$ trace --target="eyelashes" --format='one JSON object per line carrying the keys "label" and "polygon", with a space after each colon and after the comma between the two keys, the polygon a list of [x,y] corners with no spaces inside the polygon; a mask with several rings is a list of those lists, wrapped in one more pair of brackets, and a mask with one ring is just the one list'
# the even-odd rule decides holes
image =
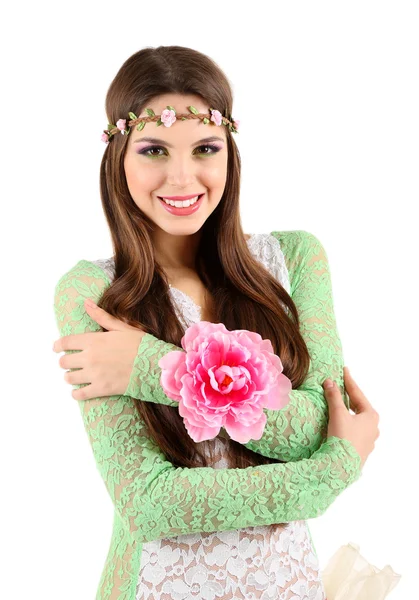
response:
{"label": "eyelashes", "polygon": [[[157,150],[164,150],[164,148],[159,146],[151,146],[144,149],[136,153],[142,155],[152,158],[158,158],[165,155],[159,154],[150,154],[150,151]],[[197,147],[197,149],[201,149],[207,148],[211,149],[211,152],[198,152],[198,154],[209,156],[215,154],[221,150],[221,148],[215,145],[211,144],[206,144],[201,146]]]}

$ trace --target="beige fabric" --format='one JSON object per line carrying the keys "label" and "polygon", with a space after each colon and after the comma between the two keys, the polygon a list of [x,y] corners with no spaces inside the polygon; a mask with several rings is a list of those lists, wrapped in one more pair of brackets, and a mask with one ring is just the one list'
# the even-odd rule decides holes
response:
{"label": "beige fabric", "polygon": [[394,572],[391,566],[387,565],[381,570],[371,564],[360,554],[358,544],[348,543],[337,550],[321,574],[324,586],[328,600],[381,600],[387,597],[400,581],[401,575]]}

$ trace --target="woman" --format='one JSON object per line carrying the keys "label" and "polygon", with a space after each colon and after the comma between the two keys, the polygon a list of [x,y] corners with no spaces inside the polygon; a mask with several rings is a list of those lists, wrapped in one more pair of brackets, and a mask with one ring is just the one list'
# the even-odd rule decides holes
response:
{"label": "woman", "polygon": [[[226,76],[212,60],[193,49],[175,46],[142,49],[123,64],[107,92],[106,107],[109,124],[102,139],[107,143],[100,174],[101,197],[115,252],[111,259],[81,260],[61,277],[55,288],[55,311],[61,339],[54,349],[68,353],[59,360],[79,405],[98,466],[115,508],[113,536],[96,599],[195,598],[326,598],[317,558],[306,520],[323,514],[336,497],[360,476],[362,467],[378,436],[378,414],[347,374],[345,381],[353,408],[363,414],[350,415],[344,387],[342,349],[335,322],[327,256],[318,238],[306,231],[283,231],[246,235],[242,232],[239,213],[240,155],[233,139],[239,124],[232,117],[232,92]],[[160,384],[159,358],[179,348],[187,326],[200,321],[221,322],[229,329],[249,329],[270,340],[293,386],[288,406],[279,411],[269,411],[262,438],[241,446],[224,432],[214,439],[196,444],[188,435],[176,404],[165,395]],[[193,196],[193,202],[175,206],[170,196]],[[328,377],[338,384],[328,392],[321,386]],[[89,309],[84,300],[98,301],[99,309]],[[265,117],[253,120],[256,127]]]}

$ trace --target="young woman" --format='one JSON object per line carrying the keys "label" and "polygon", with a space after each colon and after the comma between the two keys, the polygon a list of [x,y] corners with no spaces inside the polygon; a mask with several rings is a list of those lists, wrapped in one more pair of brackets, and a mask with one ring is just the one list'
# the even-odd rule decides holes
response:
{"label": "young woman", "polygon": [[[115,508],[112,538],[96,599],[127,600],[186,598],[326,598],[318,562],[306,520],[323,514],[337,496],[358,478],[379,434],[377,413],[347,373],[344,378],[342,349],[335,320],[328,260],[320,240],[303,230],[243,234],[239,209],[240,157],[234,138],[239,122],[232,117],[232,92],[226,76],[210,58],[190,48],[175,46],[142,49],[124,62],[106,94],[108,124],[103,136],[106,146],[100,172],[101,199],[113,242],[113,257],[79,261],[60,278],[55,288],[55,314],[61,337],[54,350],[67,352],[60,360],[79,405],[97,464]],[[181,341],[187,327],[202,320],[224,324],[227,329],[248,329],[270,340],[292,384],[289,404],[280,411],[266,410],[267,423],[261,438],[243,445],[230,439],[225,430],[212,440],[195,444],[186,430],[176,402],[166,396],[160,384],[159,359],[172,350],[182,350]],[[254,127],[269,127],[269,111],[253,117]],[[256,199],[265,210],[274,210],[274,198]],[[326,378],[337,382],[331,390],[322,389]],[[85,299],[97,301],[99,308],[88,308]],[[193,198],[183,204],[179,197]]]}

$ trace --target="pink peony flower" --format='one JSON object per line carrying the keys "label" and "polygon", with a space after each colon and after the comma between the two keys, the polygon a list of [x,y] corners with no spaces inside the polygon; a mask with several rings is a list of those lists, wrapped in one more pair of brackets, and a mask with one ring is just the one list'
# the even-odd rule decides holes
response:
{"label": "pink peony flower", "polygon": [[191,438],[196,442],[216,437],[223,426],[231,438],[241,443],[246,443],[251,439],[260,440],[267,420],[263,408],[278,410],[287,405],[292,387],[291,381],[282,372],[284,368],[279,357],[273,353],[272,342],[268,339],[263,340],[259,334],[246,330],[227,330],[224,324],[201,321],[189,327],[182,338],[181,343],[185,351],[172,351],[161,358],[158,363],[162,370],[160,382],[167,396],[179,403],[179,414],[183,417],[186,428]]}
{"label": "pink peony flower", "polygon": [[101,140],[106,143],[110,142],[109,141],[109,136],[105,133],[103,133],[101,137]]}
{"label": "pink peony flower", "polygon": [[219,126],[222,124],[222,116],[219,110],[211,110],[212,115],[210,120],[214,122],[215,122],[216,125]]}
{"label": "pink peony flower", "polygon": [[240,120],[233,120],[233,124],[236,129],[239,130]]}
{"label": "pink peony flower", "polygon": [[122,131],[125,130],[126,126],[126,119],[119,119],[116,124],[116,127],[120,130]]}
{"label": "pink peony flower", "polygon": [[176,120],[176,115],[174,111],[169,109],[164,109],[161,114],[161,118],[160,116],[162,122],[166,127],[170,127]]}

